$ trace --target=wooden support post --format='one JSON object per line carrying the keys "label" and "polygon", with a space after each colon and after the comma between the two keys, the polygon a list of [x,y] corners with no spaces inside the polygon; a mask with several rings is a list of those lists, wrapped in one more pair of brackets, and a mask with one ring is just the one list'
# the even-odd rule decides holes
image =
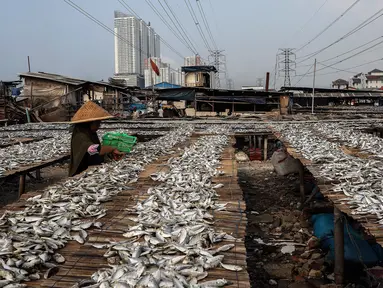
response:
{"label": "wooden support post", "polygon": [[304,178],[304,167],[302,163],[298,163],[300,164],[299,167],[299,171],[300,187],[301,203],[304,203],[305,201],[305,195]]}
{"label": "wooden support post", "polygon": [[344,230],[343,217],[342,213],[338,208],[334,207],[334,232],[335,254],[335,265],[334,269],[335,279],[335,283],[338,285],[343,285],[344,267]]}
{"label": "wooden support post", "polygon": [[262,149],[262,136],[258,136],[257,139],[258,137],[257,141],[258,139],[258,148],[261,149]]}
{"label": "wooden support post", "polygon": [[25,182],[26,174],[21,174],[19,180],[19,187],[18,200],[21,196],[21,195],[25,193]]}
{"label": "wooden support post", "polygon": [[195,109],[194,114],[194,118],[196,118],[197,114],[197,102],[196,93],[194,96],[194,111]]}
{"label": "wooden support post", "polygon": [[32,180],[36,180],[36,178],[30,173],[32,172],[27,172],[26,175]]}
{"label": "wooden support post", "polygon": [[36,172],[36,178],[37,180],[41,180],[41,169],[37,169]]}
{"label": "wooden support post", "polygon": [[267,161],[268,155],[268,136],[267,134],[264,138],[264,161]]}

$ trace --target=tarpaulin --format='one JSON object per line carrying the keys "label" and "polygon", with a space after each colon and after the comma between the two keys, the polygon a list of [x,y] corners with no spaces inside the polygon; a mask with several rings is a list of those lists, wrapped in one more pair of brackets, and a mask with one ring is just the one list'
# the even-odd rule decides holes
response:
{"label": "tarpaulin", "polygon": [[197,93],[193,90],[185,89],[169,89],[169,90],[161,92],[159,90],[160,95],[158,97],[159,100],[178,101],[184,100],[189,101],[194,101],[195,99],[195,93]]}

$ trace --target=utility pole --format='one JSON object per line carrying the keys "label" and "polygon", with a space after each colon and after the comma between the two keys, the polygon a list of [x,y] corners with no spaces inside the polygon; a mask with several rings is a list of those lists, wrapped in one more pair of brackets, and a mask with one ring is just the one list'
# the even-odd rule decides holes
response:
{"label": "utility pole", "polygon": [[210,63],[210,65],[214,66],[217,70],[218,71],[215,75],[215,84],[217,89],[221,88],[221,83],[220,78],[221,80],[221,75],[223,75],[226,82],[226,86],[228,87],[229,86],[227,74],[226,61],[226,55],[223,54],[224,50],[211,50],[208,58]]}
{"label": "utility pole", "polygon": [[314,107],[315,93],[315,89],[316,73],[316,67],[317,61],[315,58],[314,67],[314,71],[313,84],[312,99],[312,114],[314,114]]}
{"label": "utility pole", "polygon": [[296,62],[296,56],[294,52],[293,53],[294,49],[290,48],[283,48],[278,50],[281,52],[278,54],[279,64],[283,64],[280,66],[282,66],[279,72],[282,72],[284,76],[284,87],[291,87],[291,74],[295,74]]}
{"label": "utility pole", "polygon": [[31,72],[30,59],[29,55],[28,57],[27,55],[28,65],[28,72]]}

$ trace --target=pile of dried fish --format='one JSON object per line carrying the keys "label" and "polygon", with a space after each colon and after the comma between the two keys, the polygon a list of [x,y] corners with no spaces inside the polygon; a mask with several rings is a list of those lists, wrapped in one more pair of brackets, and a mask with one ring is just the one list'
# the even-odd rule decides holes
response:
{"label": "pile of dried fish", "polygon": [[259,123],[255,124],[249,123],[244,123],[238,124],[234,123],[225,123],[223,124],[196,124],[195,127],[196,130],[202,130],[200,131],[204,133],[217,134],[225,134],[248,133],[270,133],[270,129],[268,128],[268,124],[264,123]]}
{"label": "pile of dried fish", "polygon": [[5,131],[0,132],[0,140],[3,139],[26,138],[42,138],[57,137],[61,137],[59,136],[67,133],[67,131],[63,130],[29,130],[27,131],[15,131],[3,132]]}
{"label": "pile of dried fish", "polygon": [[[177,130],[170,132],[166,136],[144,143],[137,145],[128,158],[118,162],[114,162],[90,169],[77,177],[68,180],[63,183],[52,186],[46,189],[43,194],[28,199],[25,210],[18,212],[6,212],[0,219],[0,285],[4,285],[41,278],[39,272],[43,268],[49,268],[44,275],[45,279],[58,271],[57,264],[66,261],[62,255],[55,253],[57,249],[62,248],[71,239],[84,243],[88,237],[85,230],[92,226],[101,227],[102,224],[96,221],[105,215],[107,211],[103,208],[102,203],[108,201],[121,191],[129,189],[129,184],[136,181],[139,173],[144,169],[144,165],[167,153],[171,153],[171,149],[179,143],[186,140],[191,134],[192,128],[188,126],[184,126]],[[24,287],[22,286],[8,286],[12,287]]]}
{"label": "pile of dried fish", "polygon": [[0,127],[0,132],[5,131],[20,131],[39,130],[66,130],[69,128],[70,124],[60,123],[61,124],[55,123],[49,123],[43,122],[45,123],[31,123],[23,124],[11,125],[3,127]]}
{"label": "pile of dried fish", "polygon": [[[162,184],[148,189],[148,198],[129,211],[138,215],[130,220],[137,223],[124,234],[128,241],[111,243],[105,255],[109,263],[118,264],[106,269],[101,269],[92,275],[91,287],[103,288],[112,287],[221,287],[230,283],[223,279],[197,283],[208,276],[207,270],[220,266],[231,271],[241,271],[241,267],[224,263],[224,256],[219,253],[232,249],[235,245],[230,241],[236,241],[234,237],[222,232],[215,232],[212,226],[214,217],[211,212],[225,209],[225,205],[215,202],[218,196],[215,190],[224,185],[212,183],[212,177],[221,174],[217,169],[221,152],[228,142],[228,138],[224,136],[206,136],[201,138],[191,147],[185,150],[182,156],[168,160],[169,171],[156,173],[151,175],[153,180],[162,182]],[[229,243],[219,247],[213,246],[224,240]]]}
{"label": "pile of dried fish", "polygon": [[306,158],[318,165],[320,175],[326,179],[338,183],[333,185],[332,191],[343,193],[346,197],[342,201],[349,204],[354,214],[361,214],[361,215],[374,214],[383,224],[383,192],[382,194],[383,182],[382,178],[383,168],[382,161],[370,158],[364,159],[347,154],[342,151],[339,143],[328,141],[325,136],[319,134],[308,125],[296,124],[285,124],[283,125],[275,125],[274,129],[278,130],[289,143]]}
{"label": "pile of dried fish", "polygon": [[341,141],[346,145],[351,147],[358,148],[363,151],[375,154],[378,157],[383,158],[383,153],[382,155],[383,147],[383,139],[374,135],[362,132],[351,127],[347,126],[340,127],[340,125],[336,123],[320,124],[319,123],[314,125],[314,128],[330,138],[335,138]]}
{"label": "pile of dried fish", "polygon": [[21,166],[34,164],[54,158],[67,154],[70,146],[70,139],[71,135],[68,133],[64,134],[60,134],[60,136],[42,140],[40,141],[24,144],[22,143],[5,148],[0,149],[0,176],[2,171],[12,170]]}

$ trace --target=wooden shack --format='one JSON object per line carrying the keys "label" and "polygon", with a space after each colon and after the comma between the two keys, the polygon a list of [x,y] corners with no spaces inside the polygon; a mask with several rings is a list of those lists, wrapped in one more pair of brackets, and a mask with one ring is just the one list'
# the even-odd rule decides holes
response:
{"label": "wooden shack", "polygon": [[118,104],[123,95],[127,93],[126,87],[115,86],[103,81],[96,82],[79,79],[56,74],[41,72],[35,73],[30,72],[20,74],[20,78],[24,81],[24,87],[23,96],[29,98],[30,107],[33,111],[37,110],[38,114],[43,121],[51,122],[58,121],[69,121],[74,114],[79,108],[84,103],[91,100],[96,102],[112,113],[119,109]]}

